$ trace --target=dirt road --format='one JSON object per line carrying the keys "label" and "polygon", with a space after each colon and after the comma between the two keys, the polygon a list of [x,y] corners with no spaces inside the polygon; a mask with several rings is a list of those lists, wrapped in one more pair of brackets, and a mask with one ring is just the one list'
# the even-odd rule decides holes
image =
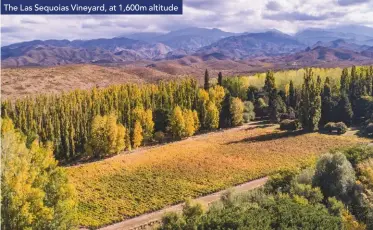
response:
{"label": "dirt road", "polygon": [[[182,203],[177,205],[171,206],[158,211],[143,215],[130,219],[108,226],[100,229],[103,230],[132,230],[147,229],[151,229],[153,225],[159,223],[163,215],[168,212],[180,212],[182,209]],[[269,178],[266,177],[255,180],[233,187],[233,190],[238,193],[240,193],[254,189],[263,186],[268,179]],[[223,193],[228,190],[223,190],[218,192],[205,196],[195,199],[195,200],[203,205],[207,205],[215,201],[218,201]]]}

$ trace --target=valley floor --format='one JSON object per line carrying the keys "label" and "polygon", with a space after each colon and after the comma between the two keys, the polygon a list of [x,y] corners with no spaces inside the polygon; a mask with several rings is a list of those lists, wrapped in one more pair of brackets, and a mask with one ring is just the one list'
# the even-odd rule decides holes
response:
{"label": "valley floor", "polygon": [[149,213],[180,202],[189,197],[198,197],[271,174],[281,169],[288,168],[298,168],[312,163],[316,157],[332,148],[348,146],[369,141],[354,135],[341,136],[329,135],[316,133],[286,132],[279,131],[277,126],[252,123],[240,127],[213,133],[197,136],[181,141],[161,146],[143,150],[139,150],[131,154],[123,154],[101,161],[74,166],[67,168],[70,179],[77,189],[79,200],[79,216],[80,226],[95,228],[122,221],[145,213]]}

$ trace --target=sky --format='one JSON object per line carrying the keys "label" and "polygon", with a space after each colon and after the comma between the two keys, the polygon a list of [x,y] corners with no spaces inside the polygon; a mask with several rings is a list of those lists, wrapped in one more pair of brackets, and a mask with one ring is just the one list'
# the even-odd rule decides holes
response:
{"label": "sky", "polygon": [[164,32],[191,27],[217,28],[230,32],[256,32],[274,29],[290,34],[295,33],[306,28],[324,28],[348,25],[361,25],[373,27],[373,0],[253,0],[183,0],[183,15],[80,15],[76,16],[66,15],[16,15],[1,15],[2,46],[18,42],[38,39],[42,40],[49,39],[78,39],[109,38],[139,32]]}

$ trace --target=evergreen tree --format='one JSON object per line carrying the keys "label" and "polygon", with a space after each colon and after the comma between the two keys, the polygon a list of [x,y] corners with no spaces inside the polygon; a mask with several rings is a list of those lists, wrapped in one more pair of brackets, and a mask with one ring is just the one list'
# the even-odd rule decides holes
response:
{"label": "evergreen tree", "polygon": [[328,77],[327,77],[325,81],[323,90],[322,95],[322,104],[321,115],[320,126],[324,126],[327,123],[333,121],[335,121],[335,111],[337,104],[337,103],[332,96],[332,90],[330,86],[330,81]]}
{"label": "evergreen tree", "polygon": [[340,83],[340,92],[341,94],[346,93],[348,93],[350,85],[350,80],[348,70],[348,68],[344,68],[342,72]]}
{"label": "evergreen tree", "polygon": [[205,70],[204,81],[204,88],[207,92],[208,91],[210,87],[210,82],[208,81],[210,81],[209,77],[209,73],[207,69]]}
{"label": "evergreen tree", "polygon": [[300,119],[303,128],[309,131],[313,131],[318,128],[318,126],[321,116],[321,100],[319,84],[314,82],[313,77],[313,73],[311,68],[305,68],[304,82],[302,88],[300,105],[299,109]]}
{"label": "evergreen tree", "polygon": [[218,84],[219,86],[223,86],[223,77],[222,72],[219,72],[218,75]]}
{"label": "evergreen tree", "polygon": [[288,103],[289,103],[288,105],[293,108],[296,108],[297,103],[296,98],[296,94],[294,84],[292,80],[291,80],[289,84],[289,96]]}
{"label": "evergreen tree", "polygon": [[353,116],[353,112],[351,103],[347,94],[343,94],[342,93],[341,98],[338,104],[338,115],[339,121],[341,121],[348,125],[351,125]]}
{"label": "evergreen tree", "polygon": [[269,98],[272,94],[273,96],[273,92],[276,88],[274,75],[273,71],[268,71],[266,74],[265,84],[264,86],[264,90],[269,96]]}

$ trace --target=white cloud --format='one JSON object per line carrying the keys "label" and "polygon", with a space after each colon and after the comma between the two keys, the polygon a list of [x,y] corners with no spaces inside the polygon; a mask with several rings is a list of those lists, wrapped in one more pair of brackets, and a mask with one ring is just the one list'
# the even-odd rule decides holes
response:
{"label": "white cloud", "polygon": [[[107,38],[124,35],[135,32],[166,32],[187,27],[194,27],[218,28],[232,32],[249,32],[276,29],[289,33],[293,33],[308,27],[332,27],[338,25],[362,25],[373,26],[373,5],[368,5],[369,0],[360,0],[356,1],[348,0],[267,0],[263,1],[251,0],[184,0],[184,15],[109,15],[105,16],[83,15],[75,16],[65,15],[61,16],[55,15],[42,16],[38,15],[2,15],[2,45],[29,40],[42,39],[76,39]],[[355,4],[350,5],[351,1]]]}

